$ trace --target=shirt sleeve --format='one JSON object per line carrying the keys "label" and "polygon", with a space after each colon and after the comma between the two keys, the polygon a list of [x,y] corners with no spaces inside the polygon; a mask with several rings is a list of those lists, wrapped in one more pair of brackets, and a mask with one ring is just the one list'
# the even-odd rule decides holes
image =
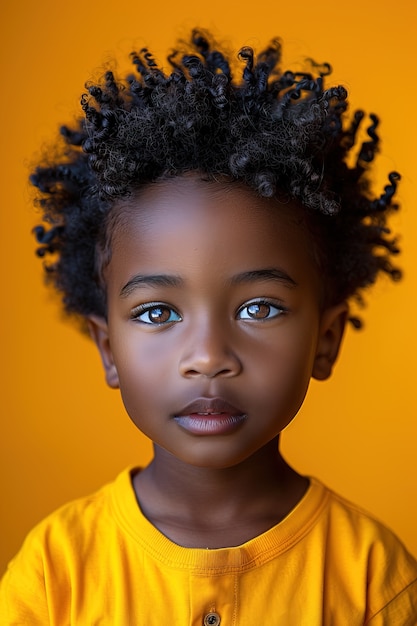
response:
{"label": "shirt sleeve", "polygon": [[21,626],[25,624],[32,626],[46,626],[50,624],[46,599],[44,577],[40,569],[41,559],[35,557],[35,552],[24,546],[15,558],[11,561],[5,574],[0,583],[0,625],[5,626]]}
{"label": "shirt sleeve", "polygon": [[368,621],[366,622],[366,626],[417,626],[417,580],[414,580],[411,584],[400,593],[381,610]]}

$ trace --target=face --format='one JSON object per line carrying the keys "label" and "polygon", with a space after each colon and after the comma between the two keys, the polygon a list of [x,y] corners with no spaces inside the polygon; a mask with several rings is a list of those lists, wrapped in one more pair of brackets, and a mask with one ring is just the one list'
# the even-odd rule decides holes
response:
{"label": "face", "polygon": [[344,305],[322,310],[320,276],[314,264],[309,235],[300,218],[300,209],[256,196],[249,188],[231,183],[204,182],[191,175],[152,185],[122,208],[113,235],[111,260],[105,272],[108,301],[108,320],[91,318],[90,326],[101,353],[109,386],[120,388],[127,412],[140,430],[182,462],[202,467],[230,467],[245,460],[273,440],[292,419],[300,408],[312,376],[323,379],[329,376],[342,336],[346,309]]}

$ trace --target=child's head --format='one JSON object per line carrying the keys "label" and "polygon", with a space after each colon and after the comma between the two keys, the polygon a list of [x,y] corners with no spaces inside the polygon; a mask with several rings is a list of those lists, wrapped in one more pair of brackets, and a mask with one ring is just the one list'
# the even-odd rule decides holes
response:
{"label": "child's head", "polygon": [[278,200],[283,204],[302,206],[303,221],[308,224],[316,262],[322,281],[324,305],[337,304],[352,298],[360,299],[361,290],[372,284],[381,271],[396,279],[400,273],[391,265],[390,256],[398,252],[386,226],[387,214],[397,206],[393,202],[398,174],[392,173],[382,195],[374,198],[370,189],[368,169],[378,147],[377,118],[371,115],[367,141],[355,146],[363,115],[360,111],[345,120],[346,93],[343,87],[324,89],[324,77],[330,68],[309,62],[314,74],[279,70],[280,44],[276,40],[256,58],[249,47],[239,51],[244,79],[232,81],[229,60],[198,31],[192,33],[190,50],[169,55],[172,72],[164,75],[146,49],[131,56],[137,73],[122,83],[107,71],[102,83],[88,85],[88,94],[81,99],[85,117],[74,129],[62,128],[65,145],[62,156],[38,169],[31,179],[42,193],[40,202],[50,229],[36,228],[41,256],[52,253],[55,260],[47,266],[47,276],[64,295],[65,309],[71,313],[106,317],[105,270],[112,253],[112,232],[120,202],[154,183],[196,172],[205,180],[250,186],[256,196]]}
{"label": "child's head", "polygon": [[[378,146],[377,119],[372,115],[367,139],[355,150],[363,113],[356,112],[350,122],[345,120],[346,92],[342,87],[324,89],[323,79],[329,68],[310,63],[318,75],[279,71],[280,47],[277,40],[255,60],[252,50],[244,48],[239,55],[243,68],[243,81],[233,82],[227,59],[199,31],[192,34],[191,51],[171,55],[172,74],[164,75],[146,49],[132,56],[137,73],[120,84],[109,71],[100,85],[90,85],[81,103],[86,117],[74,129],[62,128],[65,144],[63,155],[38,169],[31,179],[42,193],[40,201],[49,230],[38,226],[39,255],[53,254],[53,262],[46,266],[47,275],[64,295],[65,309],[86,319],[101,353],[109,386],[120,388],[130,418],[159,446],[194,464],[234,464],[272,441],[297,413],[312,377],[325,380],[330,374],[342,339],[349,298],[360,299],[362,290],[372,284],[380,272],[399,277],[389,258],[398,251],[386,225],[399,175],[392,173],[381,197],[373,198],[367,172]],[[239,438],[218,438],[196,437],[189,448],[189,435],[229,433],[239,430]]]}

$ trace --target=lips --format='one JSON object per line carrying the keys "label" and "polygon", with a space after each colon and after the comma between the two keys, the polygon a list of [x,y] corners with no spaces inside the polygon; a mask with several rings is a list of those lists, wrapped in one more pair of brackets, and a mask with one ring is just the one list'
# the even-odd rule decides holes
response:
{"label": "lips", "polygon": [[174,415],[174,421],[184,430],[193,435],[223,435],[234,432],[246,421],[246,415],[242,410],[220,398],[198,398],[185,406],[178,414]]}
{"label": "lips", "polygon": [[216,435],[229,433],[234,431],[242,425],[246,419],[246,415],[243,411],[224,400],[220,398],[199,398],[186,405],[178,414],[174,415],[174,419],[181,428],[192,434],[199,435]]}

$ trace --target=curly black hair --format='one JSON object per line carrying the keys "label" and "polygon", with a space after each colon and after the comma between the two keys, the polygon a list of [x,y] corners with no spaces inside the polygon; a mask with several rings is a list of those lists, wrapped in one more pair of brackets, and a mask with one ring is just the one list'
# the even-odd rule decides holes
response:
{"label": "curly black hair", "polygon": [[[62,294],[65,311],[84,317],[94,314],[106,317],[105,286],[101,280],[104,260],[110,258],[112,209],[120,199],[153,182],[196,171],[209,180],[216,180],[219,176],[248,185],[261,196],[295,201],[303,206],[320,247],[327,302],[332,305],[353,298],[362,301],[361,291],[374,282],[381,271],[396,280],[402,275],[391,263],[391,257],[399,251],[387,227],[387,216],[398,207],[393,201],[399,174],[389,173],[389,182],[379,198],[372,195],[368,169],[378,149],[377,117],[370,114],[366,140],[359,143],[358,134],[365,113],[358,111],[347,118],[347,92],[342,85],[325,89],[324,80],[331,68],[307,60],[309,72],[280,71],[281,45],[277,38],[256,57],[251,47],[243,47],[237,55],[244,69],[239,83],[232,78],[231,62],[205,32],[194,30],[187,50],[182,43],[168,58],[171,73],[163,73],[147,48],[131,55],[136,73],[119,82],[109,70],[98,84],[88,84],[80,102],[85,116],[72,127],[62,126],[63,147],[53,163],[39,165],[30,180],[41,191],[38,201],[43,211],[44,224],[35,228],[39,255],[52,254],[52,260],[45,264],[46,276]],[[358,318],[352,318],[354,325],[360,327]]]}

